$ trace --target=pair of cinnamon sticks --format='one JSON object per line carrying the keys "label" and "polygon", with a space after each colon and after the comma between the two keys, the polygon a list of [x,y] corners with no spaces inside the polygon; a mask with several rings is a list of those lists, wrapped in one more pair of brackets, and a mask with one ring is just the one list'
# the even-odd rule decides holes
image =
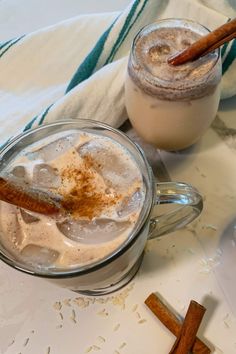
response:
{"label": "pair of cinnamon sticks", "polygon": [[176,315],[172,313],[168,307],[163,303],[163,301],[153,293],[145,300],[145,303],[149,308],[159,319],[177,338],[169,354],[187,354],[190,352],[194,354],[210,354],[211,350],[206,345],[206,344],[196,337],[197,332],[206,309],[195,301],[191,301],[185,318],[182,324]]}

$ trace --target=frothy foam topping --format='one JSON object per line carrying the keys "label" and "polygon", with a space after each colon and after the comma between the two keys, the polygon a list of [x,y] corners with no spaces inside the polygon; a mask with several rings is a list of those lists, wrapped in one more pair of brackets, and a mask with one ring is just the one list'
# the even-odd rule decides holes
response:
{"label": "frothy foam topping", "polygon": [[[167,59],[171,56],[185,49],[200,38],[200,34],[188,28],[182,27],[164,27],[162,28],[152,28],[137,37],[134,47],[134,54],[133,59],[129,63],[129,73],[133,80],[143,89],[152,94],[156,94],[162,96],[161,98],[171,99],[176,97],[180,99],[186,95],[186,91],[193,96],[205,95],[207,91],[212,91],[221,78],[214,75],[209,80],[209,77],[217,61],[218,55],[216,51],[205,56],[195,61],[178,66],[168,64]],[[178,89],[182,91],[181,93],[175,91]],[[202,89],[204,92],[202,95]]]}
{"label": "frothy foam topping", "polygon": [[107,137],[83,132],[58,134],[43,140],[27,148],[12,161],[5,172],[9,178],[14,178],[19,183],[24,181],[35,187],[58,194],[63,198],[65,205],[70,211],[70,216],[55,218],[30,212],[3,202],[0,203],[0,229],[2,242],[7,250],[17,258],[37,268],[51,268],[58,269],[85,265],[103,258],[119,247],[131,233],[138,219],[143,204],[145,192],[141,174],[136,163],[129,153],[120,144]]}

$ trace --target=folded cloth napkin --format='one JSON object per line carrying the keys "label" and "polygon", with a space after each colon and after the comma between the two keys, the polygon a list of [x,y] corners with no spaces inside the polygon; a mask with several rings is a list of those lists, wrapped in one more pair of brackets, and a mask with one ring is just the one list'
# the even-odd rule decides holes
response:
{"label": "folded cloth napkin", "polygon": [[[1,122],[0,145],[12,136],[21,131],[60,119],[77,118],[93,119],[106,122],[115,127],[119,127],[127,118],[124,102],[124,83],[128,56],[132,40],[139,29],[145,25],[161,18],[179,17],[194,19],[212,29],[228,21],[229,17],[234,15],[234,10],[225,2],[206,0],[135,0],[121,13],[111,13],[81,16],[76,17],[53,26],[0,43],[0,118]],[[236,41],[234,40],[222,48],[223,69],[222,92],[222,98],[232,97],[236,92]]]}

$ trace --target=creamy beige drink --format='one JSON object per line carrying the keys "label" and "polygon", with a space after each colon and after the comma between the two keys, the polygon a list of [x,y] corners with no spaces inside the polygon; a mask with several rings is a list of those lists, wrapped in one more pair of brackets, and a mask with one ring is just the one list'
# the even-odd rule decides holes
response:
{"label": "creamy beige drink", "polygon": [[4,202],[0,202],[0,224],[1,242],[7,251],[22,262],[31,264],[35,267],[48,269],[76,267],[86,265],[103,258],[118,248],[128,237],[132,231],[138,219],[143,203],[145,192],[141,174],[135,161],[126,149],[112,139],[98,134],[82,131],[58,133],[29,146],[13,159],[1,174],[17,183],[27,183],[31,186],[58,195],[66,201],[71,214],[55,216],[49,216],[33,213]]}
{"label": "creamy beige drink", "polygon": [[162,149],[172,150],[185,148],[197,141],[204,131],[208,128],[215,117],[218,107],[220,95],[221,64],[218,50],[195,61],[178,66],[168,64],[167,59],[172,55],[184,49],[208,32],[204,27],[190,21],[174,20],[164,20],[145,27],[135,38],[130,56],[125,86],[126,104],[127,112],[132,124],[139,134],[148,142],[153,144]]}

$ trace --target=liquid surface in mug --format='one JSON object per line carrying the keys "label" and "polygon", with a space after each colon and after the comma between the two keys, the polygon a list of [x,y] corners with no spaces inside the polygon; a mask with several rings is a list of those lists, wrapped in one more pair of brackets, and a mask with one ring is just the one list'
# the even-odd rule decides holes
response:
{"label": "liquid surface in mug", "polygon": [[58,194],[63,198],[67,198],[73,207],[70,215],[55,217],[33,213],[4,202],[0,202],[0,237],[5,249],[17,259],[36,268],[55,269],[76,267],[90,264],[103,258],[115,250],[129,237],[137,222],[144,202],[145,190],[141,173],[136,162],[129,152],[117,142],[112,139],[101,134],[90,133],[83,130],[58,133],[29,146],[13,159],[4,171],[4,176],[18,183],[28,183],[31,187]]}

